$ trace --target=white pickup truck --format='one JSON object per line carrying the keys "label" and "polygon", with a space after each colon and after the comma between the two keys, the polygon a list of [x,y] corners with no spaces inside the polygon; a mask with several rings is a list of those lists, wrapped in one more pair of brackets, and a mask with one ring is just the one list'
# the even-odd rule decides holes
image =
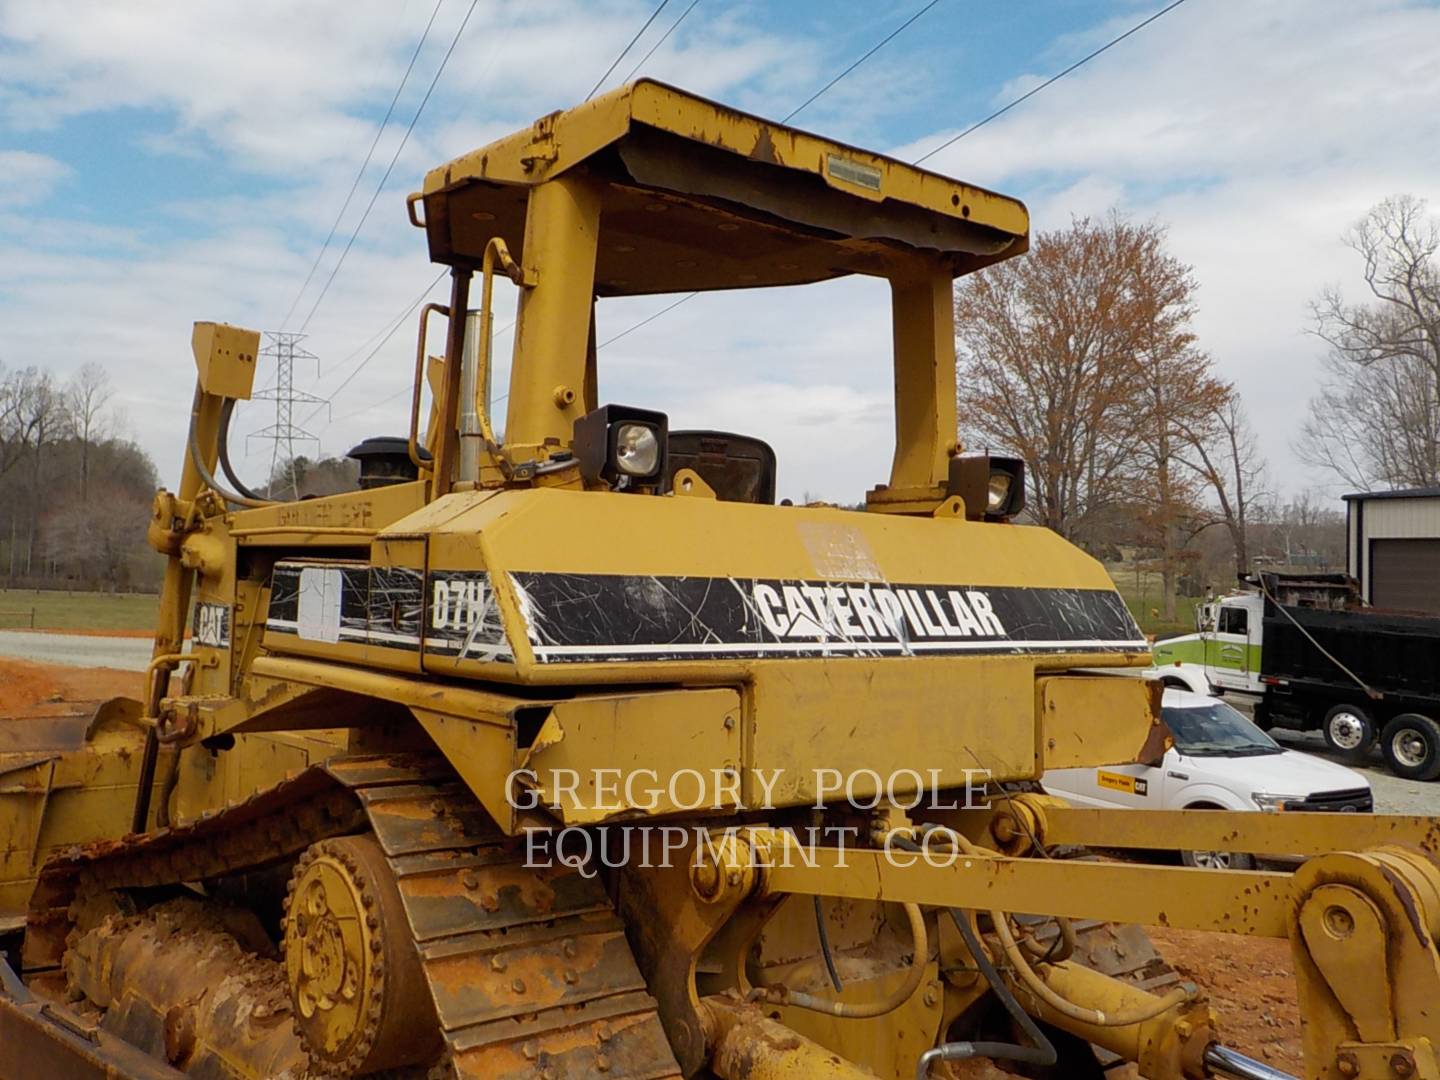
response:
{"label": "white pickup truck", "polygon": [[[1044,774],[1041,786],[1077,806],[1149,809],[1213,809],[1298,812],[1309,811],[1369,812],[1373,809],[1373,795],[1367,779],[1347,767],[1280,746],[1234,708],[1214,698],[1167,687],[1162,698],[1162,715],[1176,742],[1157,766],[1134,764],[1107,767],[1053,770]],[[1254,867],[1254,857],[1240,852],[1181,851],[1185,865],[1243,869]]]}

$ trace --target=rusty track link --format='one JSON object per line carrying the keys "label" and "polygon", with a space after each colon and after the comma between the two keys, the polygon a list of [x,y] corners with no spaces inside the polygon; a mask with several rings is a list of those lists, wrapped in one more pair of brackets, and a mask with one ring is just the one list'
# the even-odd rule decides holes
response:
{"label": "rusty track link", "polygon": [[47,862],[32,900],[25,949],[26,968],[32,972],[59,967],[82,900],[95,891],[157,886],[217,878],[298,857],[311,843],[371,830],[393,872],[441,1026],[447,1053],[429,1076],[563,1079],[595,1076],[655,1080],[681,1075],[602,880],[566,867],[526,867],[524,846],[500,835],[484,811],[441,759],[420,757],[350,757],[313,767],[239,804],[173,829],[75,848]]}

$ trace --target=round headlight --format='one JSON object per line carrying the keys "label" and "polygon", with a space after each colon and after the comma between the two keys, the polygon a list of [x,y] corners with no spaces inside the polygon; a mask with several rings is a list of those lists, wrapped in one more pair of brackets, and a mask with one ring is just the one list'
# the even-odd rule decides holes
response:
{"label": "round headlight", "polygon": [[1009,500],[1012,481],[1012,477],[1008,473],[998,472],[992,472],[988,484],[987,512],[997,513],[1003,510]]}
{"label": "round headlight", "polygon": [[617,428],[615,446],[615,463],[619,470],[626,474],[637,477],[646,477],[655,473],[659,464],[660,446],[654,430],[650,425],[635,423],[622,423]]}

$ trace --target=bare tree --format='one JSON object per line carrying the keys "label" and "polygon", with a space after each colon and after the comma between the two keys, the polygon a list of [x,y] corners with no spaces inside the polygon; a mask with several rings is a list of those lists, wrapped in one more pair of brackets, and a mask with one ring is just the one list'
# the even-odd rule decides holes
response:
{"label": "bare tree", "polygon": [[19,407],[19,429],[30,460],[29,515],[25,568],[26,575],[33,573],[36,543],[40,533],[40,521],[43,505],[42,464],[46,450],[57,437],[63,416],[60,396],[49,373],[38,372],[35,368],[26,368],[18,381]]}
{"label": "bare tree", "polygon": [[0,477],[2,477],[24,458],[26,444],[22,430],[22,407],[25,396],[25,372],[17,371],[7,374],[0,366]]}
{"label": "bare tree", "polygon": [[329,458],[311,459],[301,454],[291,458],[285,458],[277,463],[268,482],[260,491],[270,497],[285,497],[286,492],[293,490],[295,498],[313,497],[352,490],[358,488],[359,466],[355,460],[347,458]]}
{"label": "bare tree", "polygon": [[1266,558],[1273,563],[1318,570],[1343,569],[1345,564],[1345,515],[1331,503],[1327,504],[1313,492],[1305,490],[1283,505],[1256,509],[1257,522],[1256,531]]}
{"label": "bare tree", "polygon": [[1205,524],[1222,524],[1229,536],[1233,551],[1236,574],[1245,574],[1250,568],[1249,530],[1253,512],[1266,497],[1263,481],[1264,462],[1239,395],[1232,390],[1211,414],[1197,416],[1184,432],[1188,445],[1185,456],[1186,463],[1202,480],[1214,498],[1218,512]]}
{"label": "bare tree", "polygon": [[80,443],[80,491],[82,500],[88,499],[92,445],[98,440],[104,438],[108,431],[108,423],[104,411],[111,396],[109,378],[104,368],[94,363],[85,363],[67,384],[64,393],[65,423],[69,434]]}
{"label": "bare tree", "polygon": [[1324,384],[1313,400],[1295,448],[1303,460],[1326,469],[1357,488],[1383,485],[1395,488],[1440,484],[1440,259],[1440,227],[1422,199],[1398,194],[1378,204],[1344,236],[1345,242],[1362,258],[1369,300],[1348,304],[1337,288],[1326,289],[1312,307],[1315,334],[1329,345]]}

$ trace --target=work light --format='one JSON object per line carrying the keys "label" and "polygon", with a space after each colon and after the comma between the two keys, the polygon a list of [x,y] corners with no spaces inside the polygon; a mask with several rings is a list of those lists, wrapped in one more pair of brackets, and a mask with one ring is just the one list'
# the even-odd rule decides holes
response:
{"label": "work light", "polygon": [[947,496],[958,496],[964,501],[967,520],[1005,521],[1020,513],[1024,506],[1024,463],[1022,459],[979,454],[953,457],[950,461],[948,481],[946,490]]}
{"label": "work light", "polygon": [[660,456],[660,447],[655,428],[649,424],[630,422],[617,425],[615,441],[615,465],[621,473],[637,477],[647,477],[656,474]]}
{"label": "work light", "polygon": [[1012,483],[1012,476],[1004,472],[991,472],[988,485],[987,513],[999,513],[1003,511],[1008,501]]}
{"label": "work light", "polygon": [[606,405],[580,418],[574,425],[574,450],[583,479],[592,484],[604,483],[617,488],[653,487],[661,481],[665,470],[668,421],[664,413],[619,405]]}

